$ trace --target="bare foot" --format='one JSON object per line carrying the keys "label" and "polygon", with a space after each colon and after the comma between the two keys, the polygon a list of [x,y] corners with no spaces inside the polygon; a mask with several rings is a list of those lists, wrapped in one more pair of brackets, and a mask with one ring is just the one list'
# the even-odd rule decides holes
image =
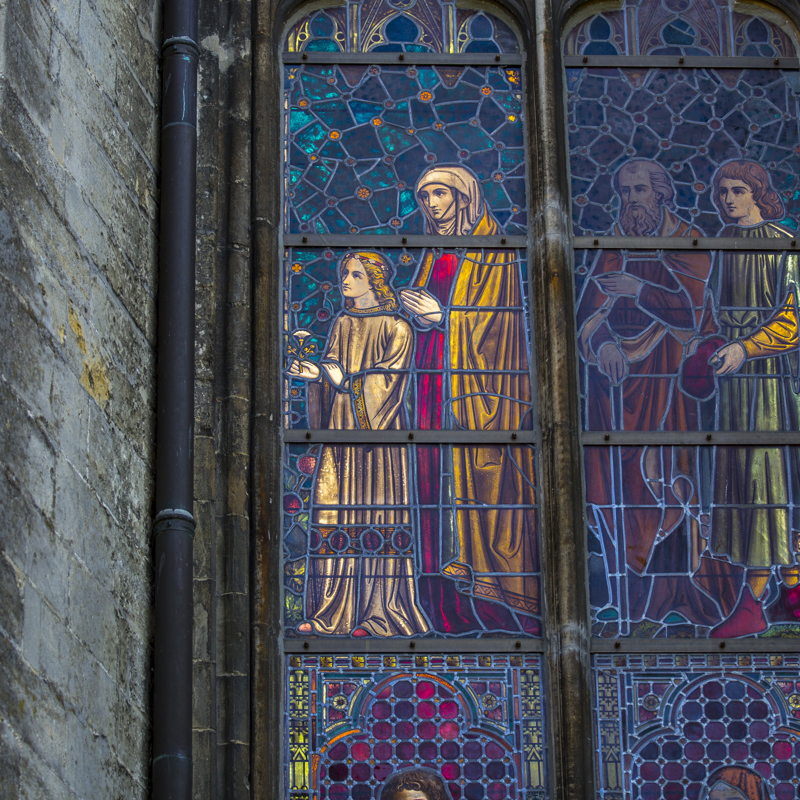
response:
{"label": "bare foot", "polygon": [[304,634],[313,633],[313,627],[310,622],[304,622],[297,626],[297,631]]}

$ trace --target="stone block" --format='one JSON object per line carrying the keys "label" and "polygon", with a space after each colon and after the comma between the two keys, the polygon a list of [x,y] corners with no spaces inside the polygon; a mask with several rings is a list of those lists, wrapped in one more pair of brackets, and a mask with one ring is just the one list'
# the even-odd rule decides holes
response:
{"label": "stone block", "polygon": [[24,580],[21,570],[0,552],[0,630],[20,647],[22,641]]}
{"label": "stone block", "polygon": [[23,103],[27,111],[42,129],[46,129],[51,108],[55,100],[56,89],[48,72],[49,55],[52,30],[52,20],[49,12],[39,0],[11,3],[4,27],[6,49],[14,54],[14,58],[5,60],[5,76]]}
{"label": "stone block", "polygon": [[213,660],[194,660],[193,665],[192,728],[202,730],[214,728],[216,717],[216,695],[215,688],[216,684],[215,665]]}
{"label": "stone block", "polygon": [[28,410],[5,382],[0,381],[0,447],[7,472],[13,482],[20,487],[31,503],[44,515],[51,516],[53,512],[54,478],[55,455],[52,443],[47,436],[44,426],[29,414]]}
{"label": "stone block", "polygon": [[70,597],[69,628],[107,670],[115,670],[117,659],[117,648],[118,616],[111,593],[104,589],[91,573],[77,559],[73,559],[70,565],[69,584]]}
{"label": "stone block", "polygon": [[193,619],[193,658],[197,660],[213,660],[215,655],[215,623],[217,598],[215,594],[216,585],[213,580],[199,580],[195,578],[193,585],[194,614]]}
{"label": "stone block", "polygon": [[117,58],[112,38],[107,32],[100,17],[89,2],[83,1],[80,6],[79,27],[79,44],[81,55],[89,72],[104,94],[113,98]]}
{"label": "stone block", "polygon": [[0,721],[0,797],[4,800],[17,800],[20,796],[21,768],[20,747],[12,729],[5,721]]}

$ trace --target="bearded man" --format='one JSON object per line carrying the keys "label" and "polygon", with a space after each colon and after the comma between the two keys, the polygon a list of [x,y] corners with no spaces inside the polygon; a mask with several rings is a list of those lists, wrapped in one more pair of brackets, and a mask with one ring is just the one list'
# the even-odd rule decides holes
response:
{"label": "bearded man", "polygon": [[[578,317],[586,431],[689,431],[701,428],[698,402],[678,389],[678,372],[689,342],[696,334],[701,317],[705,287],[711,268],[711,253],[661,250],[606,250],[599,254],[579,298]],[[695,461],[688,447],[590,447],[584,452],[589,526],[603,546],[608,573],[609,603],[619,614],[621,621],[661,621],[673,611],[695,625],[712,625],[722,617],[716,603],[693,579],[703,552]],[[615,236],[701,237],[704,233],[674,214],[674,189],[668,173],[656,162],[638,159],[627,162],[614,175],[614,188],[621,202],[617,223],[610,233]],[[614,618],[610,607],[604,618]]]}

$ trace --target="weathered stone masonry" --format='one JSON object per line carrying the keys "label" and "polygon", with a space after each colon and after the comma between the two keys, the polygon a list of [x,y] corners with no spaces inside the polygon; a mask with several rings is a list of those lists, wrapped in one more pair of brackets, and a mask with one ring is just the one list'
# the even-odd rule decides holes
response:
{"label": "weathered stone masonry", "polygon": [[153,481],[155,294],[157,237],[158,88],[157,49],[160,27],[158,0],[0,0],[0,331],[4,342],[0,354],[0,509],[0,798],[145,798],[149,779],[149,695],[151,616],[150,518]]}

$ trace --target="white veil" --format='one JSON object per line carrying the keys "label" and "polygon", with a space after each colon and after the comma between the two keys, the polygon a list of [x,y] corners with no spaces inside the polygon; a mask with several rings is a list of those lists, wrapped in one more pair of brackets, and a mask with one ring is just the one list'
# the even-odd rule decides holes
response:
{"label": "white veil", "polygon": [[442,235],[469,235],[480,218],[483,210],[483,200],[481,188],[475,176],[466,167],[452,166],[434,166],[425,171],[417,182],[415,192],[417,196],[421,189],[430,184],[438,184],[446,186],[454,191],[456,206],[456,213],[454,218],[446,222],[434,220],[425,204],[419,203],[425,216],[427,232]]}

